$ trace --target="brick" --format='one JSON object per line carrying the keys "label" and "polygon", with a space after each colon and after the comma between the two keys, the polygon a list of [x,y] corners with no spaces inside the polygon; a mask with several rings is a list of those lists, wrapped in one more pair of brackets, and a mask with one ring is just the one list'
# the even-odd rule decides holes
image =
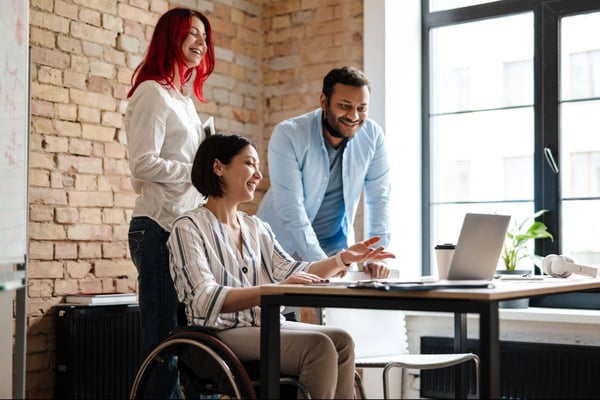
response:
{"label": "brick", "polygon": [[80,222],[84,224],[102,224],[102,214],[100,208],[82,208],[80,211]]}
{"label": "brick", "polygon": [[103,171],[102,166],[102,160],[95,158],[89,157],[71,156],[60,154],[57,157],[57,168],[63,171],[70,171],[82,173],[98,174],[102,174]]}
{"label": "brick", "polygon": [[107,208],[102,210],[102,222],[110,225],[127,224],[127,220],[125,218],[125,214],[122,209]]}
{"label": "brick", "polygon": [[108,243],[104,243],[102,246],[103,257],[107,259],[123,259],[128,255],[127,250],[127,243],[125,242],[117,243],[119,242],[112,242]]}
{"label": "brick", "polygon": [[29,198],[30,204],[39,204],[62,205],[67,205],[67,196],[64,190],[60,190],[44,188],[32,187],[29,191]]}
{"label": "brick", "polygon": [[78,109],[79,121],[88,123],[99,124],[101,120],[101,110],[94,108],[86,106],[80,106]]}
{"label": "brick", "polygon": [[79,20],[86,23],[91,25],[100,27],[101,25],[101,13],[95,10],[88,9],[82,8],[79,14],[78,20]]}
{"label": "brick", "polygon": [[73,279],[68,279],[64,280],[56,280],[54,287],[54,296],[63,296],[71,294],[79,293],[79,288],[78,281]]}
{"label": "brick", "polygon": [[74,207],[111,207],[113,204],[113,197],[112,193],[108,192],[96,192],[90,191],[84,192],[72,191],[68,193],[69,204]]}
{"label": "brick", "polygon": [[69,89],[70,99],[76,104],[94,108],[98,108],[103,110],[114,111],[116,104],[116,100],[112,96],[103,94],[95,93],[91,93],[84,91],[76,89]]}
{"label": "brick", "polygon": [[57,35],[57,48],[68,53],[78,54],[82,54],[82,50],[81,41],[64,35]]}
{"label": "brick", "polygon": [[97,240],[106,241],[112,240],[112,229],[109,227],[111,226],[103,225],[77,224],[79,225],[67,226],[67,238],[70,240],[99,241]]}
{"label": "brick", "polygon": [[101,247],[101,243],[88,242],[90,243],[83,242],[78,243],[79,251],[79,257],[83,259],[90,259],[99,258],[102,256]]}
{"label": "brick", "polygon": [[42,12],[34,10],[30,10],[29,17],[29,23],[34,26],[46,29],[54,32],[63,33],[68,33],[70,24],[69,19],[56,15],[50,13]]}
{"label": "brick", "polygon": [[48,135],[44,138],[43,146],[44,150],[50,153],[66,152],[68,149],[68,142],[67,138]]}
{"label": "brick", "polygon": [[55,222],[59,224],[71,224],[79,222],[79,212],[77,208],[69,207],[57,207],[55,210]]}
{"label": "brick", "polygon": [[34,83],[32,83],[32,93],[35,93],[34,97],[38,99],[46,100],[51,102],[55,102],[68,103],[69,99],[69,93],[67,89],[61,88],[54,85]]}
{"label": "brick", "polygon": [[43,205],[31,204],[29,208],[29,213],[30,221],[41,222],[50,222],[54,220],[54,206],[49,206]]}
{"label": "brick", "polygon": [[55,245],[55,257],[60,260],[77,259],[77,244],[72,242],[57,242]]}
{"label": "brick", "polygon": [[68,4],[68,3],[64,1],[56,0],[54,6],[54,13],[61,16],[65,17],[71,20],[76,20],[77,18],[78,7],[72,4]]}
{"label": "brick", "polygon": [[77,107],[73,105],[67,104],[55,104],[54,111],[55,109],[55,114],[57,119],[71,121],[75,121],[77,117]]}
{"label": "brick", "polygon": [[115,277],[128,276],[130,277],[137,276],[137,271],[133,263],[129,260],[97,260],[94,265],[94,271],[97,277]]}
{"label": "brick", "polygon": [[31,279],[40,278],[44,279],[55,278],[63,278],[63,266],[62,262],[56,261],[47,261],[29,260],[28,265],[28,278]]}
{"label": "brick", "polygon": [[[68,68],[70,64],[70,58],[68,54],[65,54],[57,50],[50,49],[37,47],[32,46],[31,55],[32,63],[42,65],[46,65],[54,67],[63,70]],[[32,88],[32,94],[36,93]]]}
{"label": "brick", "polygon": [[49,172],[47,171],[36,170],[30,169],[29,178],[29,185],[32,186],[45,187],[49,187],[50,183],[49,182]]}
{"label": "brick", "polygon": [[83,280],[80,280],[79,283],[81,292],[88,293],[99,293],[103,292],[103,290],[102,283],[100,279],[87,279]]}
{"label": "brick", "polygon": [[29,250],[28,255],[30,259],[43,260],[53,260],[54,256],[54,245],[50,242],[35,242],[31,241],[29,245]]}
{"label": "brick", "polygon": [[30,25],[30,34],[29,39],[30,45],[35,47],[39,46],[40,47],[52,49],[56,47],[55,40],[55,35],[49,35],[47,30],[38,28]]}
{"label": "brick", "polygon": [[73,279],[82,279],[87,277],[91,273],[92,267],[91,263],[89,262],[79,260],[74,262],[72,261],[66,262],[66,266],[65,268],[67,276]]}
{"label": "brick", "polygon": [[95,175],[91,175],[77,174],[75,176],[75,183],[74,188],[79,191],[95,191],[98,187],[98,181],[101,177]]}
{"label": "brick", "polygon": [[[28,282],[28,293],[29,297],[48,297],[52,296],[53,288],[54,281],[49,279],[36,279]],[[32,349],[27,349],[30,351]],[[29,342],[28,345],[29,348]]]}
{"label": "brick", "polygon": [[85,140],[74,138],[69,141],[69,153],[74,155],[89,156],[92,154],[92,144],[89,140]]}

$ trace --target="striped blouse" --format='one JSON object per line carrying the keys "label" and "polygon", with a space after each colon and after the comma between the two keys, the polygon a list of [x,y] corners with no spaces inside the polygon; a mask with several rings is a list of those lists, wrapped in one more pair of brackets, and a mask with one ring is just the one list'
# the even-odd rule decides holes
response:
{"label": "striped blouse", "polygon": [[207,208],[202,207],[189,211],[177,218],[173,224],[168,243],[170,251],[170,273],[175,285],[179,301],[185,304],[188,324],[205,326],[217,329],[225,329],[235,327],[260,326],[260,306],[231,313],[220,313],[224,302],[230,288],[247,287],[280,282],[295,272],[308,269],[311,263],[295,261],[277,242],[268,224],[254,216],[238,211],[238,220],[241,226],[242,242],[242,254],[238,251],[236,246],[228,237],[221,222]]}

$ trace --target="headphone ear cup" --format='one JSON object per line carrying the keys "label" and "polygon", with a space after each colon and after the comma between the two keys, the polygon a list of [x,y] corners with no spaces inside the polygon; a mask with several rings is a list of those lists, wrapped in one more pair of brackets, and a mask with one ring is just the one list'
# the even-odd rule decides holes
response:
{"label": "headphone ear cup", "polygon": [[571,260],[567,257],[563,255],[559,255],[556,260],[552,263],[552,270],[555,276],[557,276],[565,278],[571,275],[572,273],[569,269],[567,265],[570,261],[568,260]]}
{"label": "headphone ear cup", "polygon": [[558,257],[558,256],[554,254],[550,254],[543,258],[542,271],[549,275],[553,275],[552,268],[552,264]]}

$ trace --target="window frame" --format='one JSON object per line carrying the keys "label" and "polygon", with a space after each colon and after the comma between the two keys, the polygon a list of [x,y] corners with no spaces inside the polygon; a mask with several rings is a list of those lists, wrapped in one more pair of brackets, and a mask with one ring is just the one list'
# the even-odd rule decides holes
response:
{"label": "window frame", "polygon": [[422,250],[422,274],[427,275],[432,274],[431,246],[432,207],[431,170],[431,128],[430,123],[431,109],[430,105],[432,85],[430,71],[430,31],[435,28],[483,19],[507,16],[519,13],[532,12],[534,16],[534,53],[533,57],[534,77],[534,169],[534,208],[551,210],[540,218],[554,235],[554,241],[538,240],[535,244],[536,254],[561,254],[561,208],[560,175],[553,172],[544,157],[544,148],[549,147],[552,151],[555,159],[560,160],[560,123],[559,104],[560,76],[559,41],[560,19],[566,16],[577,14],[587,11],[600,11],[600,2],[593,0],[504,0],[436,12],[429,12],[429,0],[421,0],[421,64],[422,86],[421,106],[422,142],[421,166],[422,172]]}

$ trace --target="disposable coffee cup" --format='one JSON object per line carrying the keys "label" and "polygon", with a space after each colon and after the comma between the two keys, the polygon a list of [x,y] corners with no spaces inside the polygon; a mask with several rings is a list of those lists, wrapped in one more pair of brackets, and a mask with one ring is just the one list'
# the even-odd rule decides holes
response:
{"label": "disposable coffee cup", "polygon": [[438,277],[440,279],[447,279],[449,271],[449,269],[455,249],[455,244],[445,243],[447,244],[436,245],[434,249],[435,249],[437,265]]}

